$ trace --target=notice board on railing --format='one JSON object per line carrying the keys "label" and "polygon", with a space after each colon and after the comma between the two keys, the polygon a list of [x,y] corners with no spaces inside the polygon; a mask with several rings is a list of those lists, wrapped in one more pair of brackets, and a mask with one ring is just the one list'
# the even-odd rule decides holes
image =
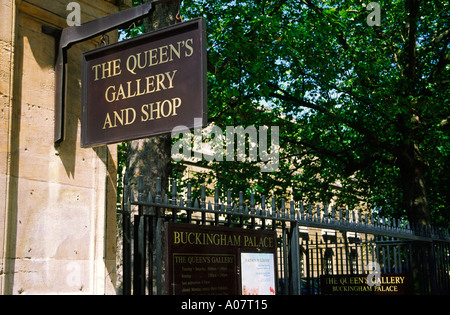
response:
{"label": "notice board on railing", "polygon": [[275,294],[277,282],[276,256],[277,242],[275,231],[259,230],[210,226],[202,226],[190,224],[166,223],[166,252],[165,256],[166,262],[166,289],[168,294],[181,295],[209,295],[238,295],[242,294],[263,295]]}

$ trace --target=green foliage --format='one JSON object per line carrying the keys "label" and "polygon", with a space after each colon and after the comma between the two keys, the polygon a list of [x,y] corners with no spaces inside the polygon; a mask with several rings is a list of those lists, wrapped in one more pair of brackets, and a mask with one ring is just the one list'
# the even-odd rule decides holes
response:
{"label": "green foliage", "polygon": [[[235,125],[280,125],[283,160],[276,174],[261,174],[254,165],[219,162],[212,166],[219,182],[223,182],[237,191],[246,191],[284,193],[291,186],[295,198],[327,201],[336,193],[342,205],[353,206],[363,199],[371,207],[388,215],[405,216],[405,210],[402,206],[404,190],[400,170],[404,165],[399,162],[402,148],[414,145],[420,153],[419,160],[426,164],[425,179],[430,209],[435,222],[449,222],[444,210],[449,200],[448,160],[449,156],[448,128],[440,123],[450,115],[448,85],[449,81],[448,50],[449,46],[448,3],[430,1],[421,3],[415,20],[413,6],[408,10],[405,1],[378,1],[382,10],[381,27],[369,27],[365,21],[369,13],[359,1],[244,1],[186,0],[183,7],[185,16],[189,18],[204,16],[208,23],[209,106],[210,120],[220,126]],[[341,189],[333,189],[332,183],[341,183]]]}
{"label": "green foliage", "polygon": [[[408,184],[405,180],[408,169],[424,171],[414,179],[425,186],[432,221],[448,226],[449,214],[445,209],[450,202],[449,81],[450,5],[444,1],[377,1],[381,8],[381,26],[369,27],[366,20],[369,13],[361,1],[271,0],[184,0],[182,10],[185,19],[203,16],[207,19],[208,53],[209,119],[224,130],[225,126],[272,125],[280,126],[280,144],[282,149],[279,171],[275,173],[261,173],[257,165],[250,163],[230,162],[202,163],[210,168],[223,192],[230,187],[235,197],[240,191],[262,194],[287,195],[290,188],[295,200],[328,201],[335,195],[342,206],[353,207],[363,201],[371,208],[387,215],[399,217],[407,214],[406,199],[411,199]],[[206,181],[208,176],[198,177],[198,182]]]}

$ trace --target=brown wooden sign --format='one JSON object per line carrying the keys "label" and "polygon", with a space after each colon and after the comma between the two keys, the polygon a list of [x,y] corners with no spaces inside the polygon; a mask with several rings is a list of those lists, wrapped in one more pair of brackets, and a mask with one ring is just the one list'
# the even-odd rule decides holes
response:
{"label": "brown wooden sign", "polygon": [[206,125],[207,115],[206,55],[206,43],[205,22],[203,18],[199,18],[105,47],[94,50],[83,54],[82,67],[82,147],[101,145],[157,135],[171,132],[174,127],[182,125],[194,129],[194,118],[202,118],[202,124]]}
{"label": "brown wooden sign", "polygon": [[266,290],[274,295],[276,291],[276,237],[275,231],[255,230],[223,227],[203,226],[188,224],[166,223],[166,256],[167,290],[168,294],[183,295],[233,295],[245,293],[242,284],[242,279],[247,279],[240,273],[246,270],[240,266],[254,266],[255,270],[259,267],[260,271],[254,270],[254,277],[260,277],[262,283],[268,283]]}

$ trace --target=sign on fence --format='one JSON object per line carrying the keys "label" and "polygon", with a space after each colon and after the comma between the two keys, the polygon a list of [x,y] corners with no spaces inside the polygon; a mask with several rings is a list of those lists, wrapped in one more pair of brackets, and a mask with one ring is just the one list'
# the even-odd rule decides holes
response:
{"label": "sign on fence", "polygon": [[258,294],[276,294],[276,235],[275,231],[259,230],[251,230],[234,228],[172,223],[166,223],[166,260],[167,288],[168,294],[183,295],[183,294],[192,295],[198,294],[205,295],[211,294],[215,295]]}
{"label": "sign on fence", "polygon": [[322,294],[333,295],[400,295],[411,294],[412,291],[410,274],[402,273],[387,273],[381,275],[372,286],[368,285],[368,275],[323,275],[320,277]]}
{"label": "sign on fence", "polygon": [[202,118],[202,125],[206,124],[207,117],[206,64],[206,36],[204,19],[200,18],[166,28],[119,43],[84,53],[82,61],[82,147],[86,147],[137,139],[171,132],[174,127],[182,125],[194,129],[194,118]]}

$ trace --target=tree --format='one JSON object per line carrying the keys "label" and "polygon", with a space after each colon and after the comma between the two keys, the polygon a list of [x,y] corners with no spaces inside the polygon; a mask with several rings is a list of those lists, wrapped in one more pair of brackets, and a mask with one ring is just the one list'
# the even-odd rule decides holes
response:
{"label": "tree", "polygon": [[283,159],[277,174],[262,174],[251,164],[216,162],[212,166],[219,179],[243,189],[247,187],[264,192],[277,187],[282,190],[292,186],[294,196],[316,195],[324,201],[337,191],[329,184],[340,183],[338,198],[347,205],[356,204],[358,196],[369,203],[372,208],[393,216],[407,216],[410,221],[425,224],[435,223],[448,224],[448,215],[443,211],[450,199],[448,173],[450,152],[448,120],[450,116],[448,87],[450,54],[449,4],[438,1],[378,1],[381,11],[380,26],[369,26],[367,17],[374,14],[360,1],[304,0],[256,1],[184,0],[184,13],[187,17],[204,16],[208,23],[209,112],[211,121],[221,126],[233,125],[280,124]]}

